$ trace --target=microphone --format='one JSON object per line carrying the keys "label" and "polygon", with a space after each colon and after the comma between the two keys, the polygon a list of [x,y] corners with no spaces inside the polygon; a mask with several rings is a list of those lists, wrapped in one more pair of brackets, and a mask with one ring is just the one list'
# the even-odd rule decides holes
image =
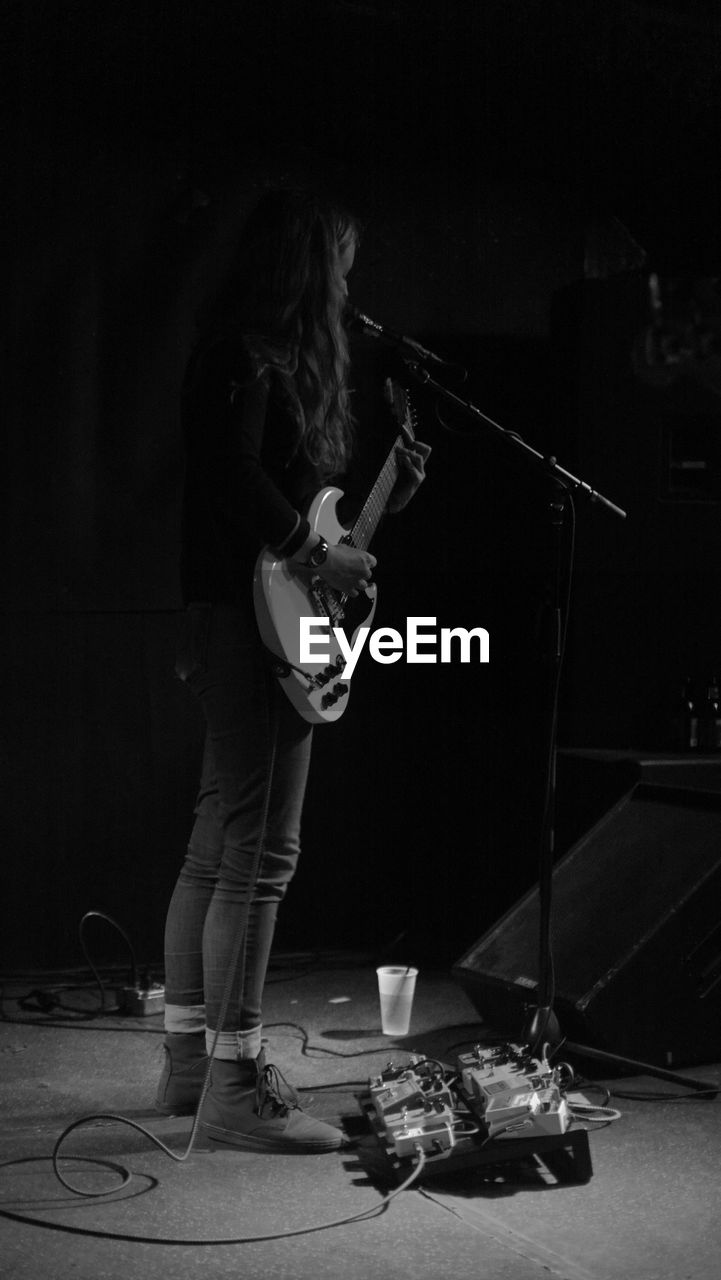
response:
{"label": "microphone", "polygon": [[372,319],[350,303],[346,303],[346,311],[351,319],[353,326],[361,329],[367,334],[384,342],[388,345],[397,348],[401,354],[423,362],[428,362],[447,366],[453,363],[444,359],[407,336],[400,334]]}

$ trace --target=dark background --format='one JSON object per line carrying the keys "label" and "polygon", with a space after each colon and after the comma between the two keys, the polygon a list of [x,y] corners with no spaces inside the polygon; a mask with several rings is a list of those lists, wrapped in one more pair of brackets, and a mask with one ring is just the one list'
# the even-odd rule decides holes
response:
{"label": "dark background", "polygon": [[[470,376],[459,392],[628,510],[625,523],[578,500],[576,580],[559,732],[562,746],[672,748],[679,681],[688,673],[703,683],[721,659],[717,462],[720,382],[715,362],[639,370],[632,356],[648,322],[648,277],[706,283],[705,321],[716,324],[719,259],[719,19],[702,3],[356,0],[6,2],[1,10],[9,252],[3,295],[6,324],[3,603],[2,965],[6,970],[78,963],[77,921],[90,907],[122,921],[147,961],[161,956],[163,915],[187,838],[202,737],[197,711],[171,672],[178,611],[177,544],[182,465],[177,398],[197,306],[221,277],[245,210],[267,182],[304,181],[331,190],[359,213],[366,231],[350,289],[361,309],[466,364]],[[490,431],[444,431],[428,389],[412,388],[421,436],[434,446],[428,481],[411,508],[379,534],[380,624],[404,628],[407,614],[435,615],[439,625],[487,626],[492,640],[490,666],[360,666],[348,715],[316,733],[316,760],[306,808],[304,864],[286,902],[277,942],[286,947],[367,947],[388,958],[453,960],[536,878],[548,677],[541,640],[551,558],[547,481]],[[384,375],[404,370],[370,339],[356,340],[356,377],[368,457],[383,447],[382,428],[367,410]],[[705,459],[704,488],[676,486],[668,459]],[[560,785],[559,833],[572,801]]]}

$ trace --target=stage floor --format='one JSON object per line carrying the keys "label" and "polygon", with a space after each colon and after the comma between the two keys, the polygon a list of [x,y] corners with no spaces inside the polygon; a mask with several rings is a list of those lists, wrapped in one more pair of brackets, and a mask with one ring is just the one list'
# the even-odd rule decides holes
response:
{"label": "stage floor", "polygon": [[[607,1081],[619,1118],[603,1127],[588,1125],[593,1174],[585,1184],[556,1182],[545,1166],[529,1160],[453,1172],[416,1183],[383,1205],[393,1188],[376,1138],[366,1130],[356,1095],[390,1059],[402,1065],[411,1050],[452,1063],[460,1050],[492,1034],[448,973],[420,971],[410,1036],[394,1040],[381,1035],[374,967],[368,957],[323,954],[279,956],[273,965],[265,1005],[269,1057],[298,1089],[305,1109],[345,1126],[356,1146],[327,1156],[287,1156],[209,1151],[196,1146],[182,1163],[172,1159],[135,1128],[101,1119],[73,1131],[62,1149],[68,1156],[104,1159],[129,1171],[128,1185],[94,1200],[74,1195],[55,1178],[49,1156],[65,1127],[83,1116],[112,1112],[149,1129],[178,1157],[187,1150],[191,1119],[159,1117],[151,1107],[161,1062],[162,1018],[71,1017],[60,1008],[43,1014],[17,998],[43,982],[5,982],[0,1035],[2,1124],[0,1218],[2,1273],[6,1280],[37,1280],[37,1276],[121,1280],[209,1276],[272,1280],[332,1277],[336,1280],[421,1280],[448,1276],[487,1277],[491,1280],[716,1280],[721,1246],[721,1102],[674,1095],[674,1087],[650,1076]],[[113,1187],[120,1176],[103,1167],[67,1160],[63,1174],[86,1190]],[[690,1069],[684,1074],[721,1084],[719,1064]],[[97,1005],[97,992],[61,997],[81,1009]],[[601,1093],[583,1088],[594,1103]]]}

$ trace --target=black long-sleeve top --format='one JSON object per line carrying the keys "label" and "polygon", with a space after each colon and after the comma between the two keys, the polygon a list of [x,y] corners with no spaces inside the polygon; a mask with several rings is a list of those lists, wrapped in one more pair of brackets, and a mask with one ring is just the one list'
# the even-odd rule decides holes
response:
{"label": "black long-sleeve top", "polygon": [[319,485],[318,475],[299,448],[299,429],[279,373],[268,367],[262,370],[240,340],[223,339],[201,350],[191,359],[183,390],[183,426],[186,454],[186,470],[182,522],[181,583],[184,603],[205,602],[239,605],[251,603],[253,570],[259,551],[266,544],[288,556],[304,544],[311,528],[302,514]]}

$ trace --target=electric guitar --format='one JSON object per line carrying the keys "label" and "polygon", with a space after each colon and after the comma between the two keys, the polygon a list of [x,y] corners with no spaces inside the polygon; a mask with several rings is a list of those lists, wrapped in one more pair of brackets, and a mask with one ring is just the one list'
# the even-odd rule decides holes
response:
{"label": "electric guitar", "polygon": [[[347,708],[351,681],[344,678],[345,658],[332,629],[342,629],[348,644],[352,644],[360,626],[370,626],[377,604],[377,586],[373,583],[354,597],[331,588],[312,568],[292,567],[267,547],[259,554],[254,573],[254,600],[257,623],[264,645],[277,660],[272,667],[288,697],[304,719],[312,723],[336,722]],[[341,524],[336,509],[344,491],[332,486],[320,490],[307,512],[311,528],[332,545],[343,543],[362,550],[368,549],[399,473],[395,449],[415,438],[415,415],[405,390],[387,378],[384,391],[393,416],[400,429],[358,517],[349,529]],[[311,646],[323,653],[323,661],[301,662],[300,618],[328,618],[328,629],[311,628]]]}

